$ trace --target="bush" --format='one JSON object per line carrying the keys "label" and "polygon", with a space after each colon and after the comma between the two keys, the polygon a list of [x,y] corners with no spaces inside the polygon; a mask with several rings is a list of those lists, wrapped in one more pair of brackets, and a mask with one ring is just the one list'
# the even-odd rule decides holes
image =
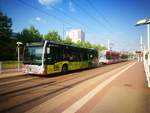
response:
{"label": "bush", "polygon": [[[16,69],[18,66],[18,62],[16,61],[2,61],[2,69]],[[20,62],[20,67],[22,64],[22,62]]]}

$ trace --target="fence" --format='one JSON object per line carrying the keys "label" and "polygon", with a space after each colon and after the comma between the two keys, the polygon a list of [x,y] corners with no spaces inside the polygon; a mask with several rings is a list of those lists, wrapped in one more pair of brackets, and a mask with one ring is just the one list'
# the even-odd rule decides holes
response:
{"label": "fence", "polygon": [[150,52],[146,51],[142,52],[144,53],[143,56],[144,56],[143,59],[144,67],[145,71],[148,84],[148,87],[150,87]]}

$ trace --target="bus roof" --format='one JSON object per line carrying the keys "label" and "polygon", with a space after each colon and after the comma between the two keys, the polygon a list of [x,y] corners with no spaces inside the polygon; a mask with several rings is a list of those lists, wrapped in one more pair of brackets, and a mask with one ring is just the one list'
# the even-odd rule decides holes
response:
{"label": "bus roof", "polygon": [[73,45],[66,44],[64,43],[60,43],[48,40],[41,40],[43,41],[33,42],[26,43],[26,46],[43,46],[45,41],[47,41],[47,43],[52,44],[60,45],[65,46],[76,48],[78,48],[88,50],[97,50],[94,48],[86,48],[80,47]]}

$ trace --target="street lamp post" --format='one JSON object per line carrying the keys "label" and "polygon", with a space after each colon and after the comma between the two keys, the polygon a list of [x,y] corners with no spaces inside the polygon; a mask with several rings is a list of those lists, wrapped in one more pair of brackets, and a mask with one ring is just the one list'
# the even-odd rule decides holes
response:
{"label": "street lamp post", "polygon": [[141,19],[143,20],[139,20],[136,24],[136,26],[147,25],[147,49],[150,53],[150,19]]}
{"label": "street lamp post", "polygon": [[16,42],[17,46],[18,58],[18,73],[20,70],[20,45],[22,45],[22,42],[17,42],[17,44]]}
{"label": "street lamp post", "polygon": [[148,51],[150,52],[150,24],[147,24],[147,40],[148,44],[147,42],[148,46],[147,44],[148,47]]}
{"label": "street lamp post", "polygon": [[145,19],[138,21],[136,24],[136,26],[145,25],[147,25],[147,51],[144,51],[144,60],[143,58],[144,62],[144,67],[147,79],[148,83],[148,87],[150,87],[150,19]]}

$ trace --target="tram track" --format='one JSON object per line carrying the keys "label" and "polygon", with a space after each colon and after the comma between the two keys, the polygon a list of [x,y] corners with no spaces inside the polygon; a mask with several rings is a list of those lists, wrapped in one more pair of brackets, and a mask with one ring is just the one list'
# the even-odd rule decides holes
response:
{"label": "tram track", "polygon": [[[39,83],[41,84],[36,84],[32,86],[26,87],[19,89],[11,91],[6,92],[4,93],[0,93],[0,96],[4,96],[9,94],[17,92],[18,94],[18,92],[34,88],[44,85],[54,85],[52,86],[57,85],[63,83],[71,81],[69,80],[74,80],[79,78],[83,78],[84,79],[80,81],[80,82],[84,81],[83,82],[87,80],[91,79],[97,76],[98,75],[102,74],[108,71],[109,70],[107,70],[103,72],[99,72],[93,75],[93,74],[88,77],[84,75],[84,71],[81,75],[77,76],[78,74],[78,72],[73,74],[68,74],[64,76],[66,77],[62,76],[61,76],[55,79],[54,77],[54,79],[48,78],[48,81],[47,78],[44,78],[43,81],[45,81],[45,80],[49,82]],[[25,81],[25,83],[28,82],[35,82],[39,80],[40,79],[42,78],[37,78],[35,79],[31,79],[31,81],[29,80]],[[92,70],[88,70],[86,71],[90,71]],[[72,78],[67,78],[70,77]],[[95,68],[94,70],[96,70]],[[22,82],[21,84],[23,84]]]}
{"label": "tram track", "polygon": [[[38,103],[35,103],[35,101],[43,100],[43,101],[47,98],[51,98],[79,84],[87,80],[91,79],[116,68],[126,64],[130,62],[124,62],[126,63],[115,64],[112,66],[105,66],[101,68],[98,68],[90,70],[83,71],[80,73],[76,72],[72,74],[69,74],[61,76],[49,78],[49,77],[44,78],[44,82],[46,78],[47,79],[46,82],[34,85],[27,87],[21,88],[16,90],[10,91],[3,93],[0,94],[0,97],[4,97],[2,98],[0,98],[0,102],[4,102],[6,98],[7,99],[10,99],[17,98],[22,96],[36,94],[37,92],[41,92],[42,93],[38,95],[40,96],[31,97],[27,99],[23,102],[21,102],[17,104],[4,109],[0,110],[0,112],[4,112],[11,111],[11,110],[19,108],[28,104],[34,103],[33,105]],[[88,75],[89,71],[91,73],[96,71],[98,69],[102,69],[95,74],[90,74]],[[54,87],[57,86],[55,89],[51,89],[51,87]],[[84,75],[87,74],[86,76]],[[32,82],[34,82],[33,80]],[[105,69],[106,68],[108,69]]]}

